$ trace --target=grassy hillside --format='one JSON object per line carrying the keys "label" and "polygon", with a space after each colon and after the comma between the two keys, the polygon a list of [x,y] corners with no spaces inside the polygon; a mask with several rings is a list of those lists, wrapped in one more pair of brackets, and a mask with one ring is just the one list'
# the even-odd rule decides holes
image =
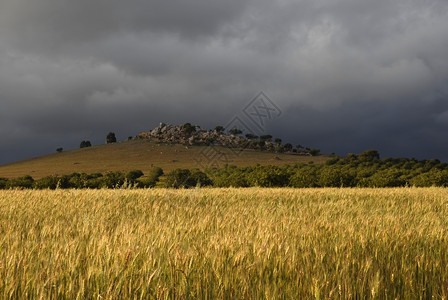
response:
{"label": "grassy hillside", "polygon": [[[252,150],[244,150],[237,155],[231,150],[223,147],[211,148],[204,146],[191,146],[159,144],[147,141],[136,140],[125,142],[91,147],[47,155],[6,165],[0,167],[0,177],[13,178],[26,175],[30,175],[36,179],[51,175],[63,175],[77,172],[94,173],[98,172],[103,173],[110,171],[127,171],[140,168],[146,174],[152,166],[161,167],[165,172],[177,168],[191,168],[209,166],[211,161],[215,162],[220,166],[226,163],[238,166],[245,166],[257,164],[266,165],[281,165],[312,161],[316,163],[323,163],[330,157],[325,155],[314,157],[256,151]],[[217,155],[217,149],[226,156]]]}

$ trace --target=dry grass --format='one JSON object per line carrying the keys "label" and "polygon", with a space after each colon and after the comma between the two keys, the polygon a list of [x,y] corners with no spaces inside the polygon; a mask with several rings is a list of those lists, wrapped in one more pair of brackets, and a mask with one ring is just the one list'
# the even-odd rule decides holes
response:
{"label": "dry grass", "polygon": [[448,207],[447,190],[439,188],[365,189],[254,189],[143,190],[0,191],[0,298],[55,298],[120,299],[124,298],[193,299],[345,299],[368,298],[394,299],[425,298],[448,299]]}
{"label": "dry grass", "polygon": [[127,171],[139,169],[146,173],[150,170],[152,165],[160,167],[166,172],[179,168],[199,168],[210,165],[210,158],[214,157],[219,166],[227,163],[239,166],[250,166],[259,163],[263,165],[275,165],[279,166],[301,162],[306,163],[310,161],[317,163],[323,163],[330,158],[326,155],[314,157],[246,150],[237,155],[228,148],[220,147],[215,148],[227,155],[223,159],[205,146],[191,146],[187,148],[178,144],[174,145],[158,144],[146,141],[137,140],[113,144],[104,145],[52,154],[11,164],[0,166],[0,177],[15,178],[20,176],[29,175],[36,179],[51,175],[66,175],[74,172],[97,173],[103,173],[111,171]]}

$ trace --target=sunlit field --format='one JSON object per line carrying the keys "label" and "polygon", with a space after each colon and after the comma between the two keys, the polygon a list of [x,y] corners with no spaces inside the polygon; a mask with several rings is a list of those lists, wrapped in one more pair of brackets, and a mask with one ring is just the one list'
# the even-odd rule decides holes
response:
{"label": "sunlit field", "polygon": [[0,191],[0,298],[83,299],[120,299],[124,298],[147,299],[347,299],[371,298],[390,299],[428,298],[448,299],[448,190],[440,188],[362,189],[250,189],[136,190],[110,190]]}

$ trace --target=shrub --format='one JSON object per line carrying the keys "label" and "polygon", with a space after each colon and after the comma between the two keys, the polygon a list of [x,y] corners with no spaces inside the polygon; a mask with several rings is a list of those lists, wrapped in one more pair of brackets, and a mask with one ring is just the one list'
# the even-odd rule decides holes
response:
{"label": "shrub", "polygon": [[117,140],[115,134],[116,133],[111,132],[110,131],[106,137],[106,144],[115,143]]}
{"label": "shrub", "polygon": [[224,132],[225,128],[222,126],[216,126],[214,130],[219,134],[223,132]]}
{"label": "shrub", "polygon": [[92,147],[90,146],[92,146],[90,141],[82,141],[80,144],[80,148]]}
{"label": "shrub", "polygon": [[229,133],[233,135],[237,135],[242,134],[242,131],[240,129],[234,128],[232,129],[231,130],[230,128]]}
{"label": "shrub", "polygon": [[376,150],[368,150],[358,155],[359,159],[359,160],[364,161],[373,161],[378,160],[380,159],[380,155],[378,151]]}
{"label": "shrub", "polygon": [[6,188],[26,188],[28,189],[33,187],[34,180],[31,176],[27,175],[28,176],[25,176],[10,180],[8,180],[6,184]]}
{"label": "shrub", "polygon": [[0,189],[5,189],[7,184],[8,179],[4,178],[0,178]]}
{"label": "shrub", "polygon": [[289,179],[287,175],[284,170],[278,167],[274,166],[257,166],[254,170],[247,175],[247,179],[250,186],[265,187],[281,187],[285,186],[289,183]]}
{"label": "shrub", "polygon": [[196,131],[196,126],[194,126],[189,123],[185,123],[182,127],[183,132],[187,133],[185,134],[190,134]]}
{"label": "shrub", "polygon": [[159,167],[152,167],[147,176],[141,177],[140,177],[135,181],[138,183],[138,187],[147,188],[154,187],[157,183],[159,180],[160,176],[164,175],[163,174],[163,170]]}
{"label": "shrub", "polygon": [[95,173],[87,176],[84,185],[85,188],[89,188],[96,189],[103,187],[103,174],[99,173]]}
{"label": "shrub", "polygon": [[283,147],[284,150],[288,152],[288,151],[292,151],[293,147],[291,143],[286,143]]}
{"label": "shrub", "polygon": [[309,150],[309,154],[313,155],[311,156],[316,156],[320,155],[320,150],[315,148],[313,148]]}
{"label": "shrub", "polygon": [[55,176],[48,176],[43,178],[42,178],[35,181],[33,187],[36,189],[56,189],[58,186],[59,178]]}
{"label": "shrub", "polygon": [[266,142],[264,141],[271,141],[272,137],[272,135],[262,135],[259,137],[260,141]]}
{"label": "shrub", "polygon": [[116,171],[118,172],[110,172],[106,174],[101,178],[100,182],[102,183],[102,187],[111,188],[119,188],[123,186],[125,182],[125,176],[123,173]]}
{"label": "shrub", "polygon": [[195,184],[195,183],[191,177],[191,173],[190,170],[186,169],[175,169],[167,174],[167,179],[166,177],[165,185],[166,187],[177,188],[184,188],[188,187],[196,185]]}
{"label": "shrub", "polygon": [[396,187],[403,186],[407,183],[400,177],[402,176],[402,172],[400,170],[392,169],[386,169],[384,170],[380,170],[378,171],[370,177],[368,178],[368,182],[370,187]]}
{"label": "shrub", "polygon": [[425,173],[420,174],[411,179],[409,183],[414,186],[419,187],[424,187],[437,186],[444,187],[448,186],[448,171],[445,170],[443,171],[435,169]]}
{"label": "shrub", "polygon": [[323,167],[320,173],[318,182],[319,186],[324,187],[351,187],[355,185],[353,176],[346,170],[339,167]]}
{"label": "shrub", "polygon": [[318,180],[319,176],[317,168],[313,166],[306,166],[297,170],[289,179],[289,183],[292,187],[301,188],[306,188],[317,187],[318,185]]}
{"label": "shrub", "polygon": [[192,183],[195,182],[195,186],[209,186],[213,185],[213,184],[212,180],[208,177],[206,173],[203,172],[198,169],[194,169],[190,171],[192,180]]}
{"label": "shrub", "polygon": [[198,169],[189,170],[187,169],[175,169],[167,174],[165,185],[166,187],[181,188],[189,188],[193,187],[200,186],[212,185],[212,182],[208,176],[203,172]]}
{"label": "shrub", "polygon": [[125,176],[125,177],[128,181],[129,182],[135,182],[136,180],[144,175],[142,171],[140,170],[131,170],[133,171],[129,171]]}

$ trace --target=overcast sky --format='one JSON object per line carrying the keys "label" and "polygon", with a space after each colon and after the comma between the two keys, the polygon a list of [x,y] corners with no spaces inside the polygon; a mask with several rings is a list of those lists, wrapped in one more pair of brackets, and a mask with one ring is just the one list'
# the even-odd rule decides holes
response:
{"label": "overcast sky", "polygon": [[244,109],[259,92],[263,91],[279,109],[278,114],[264,123],[261,130],[291,143],[320,148],[323,152],[344,155],[377,148],[382,156],[448,159],[448,1],[443,0],[195,0],[0,0],[0,164],[55,152],[55,148],[74,149],[83,140],[90,140],[93,145],[103,143],[108,131],[114,131],[120,140],[155,127],[161,122],[176,124],[189,122],[208,128],[226,124],[235,117],[245,117]]}

